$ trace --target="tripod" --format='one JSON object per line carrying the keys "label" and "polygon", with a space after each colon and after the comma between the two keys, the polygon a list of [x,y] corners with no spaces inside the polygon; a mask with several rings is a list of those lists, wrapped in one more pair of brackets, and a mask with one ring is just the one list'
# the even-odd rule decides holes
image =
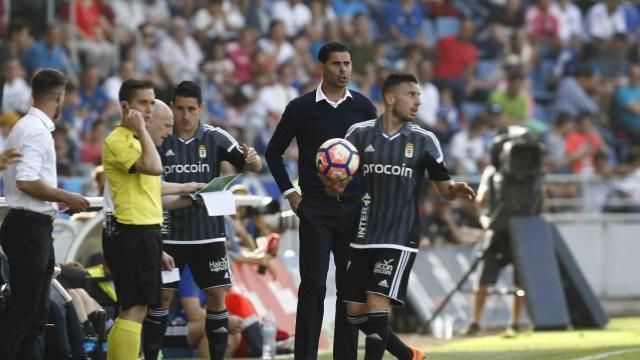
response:
{"label": "tripod", "polygon": [[426,320],[422,323],[422,327],[425,331],[429,331],[431,323],[435,320],[444,309],[451,299],[462,287],[468,278],[475,270],[484,256],[484,250],[477,250],[475,258],[473,262],[467,271],[463,275],[457,283],[455,287],[448,293],[444,299],[440,304],[435,310],[430,318]]}

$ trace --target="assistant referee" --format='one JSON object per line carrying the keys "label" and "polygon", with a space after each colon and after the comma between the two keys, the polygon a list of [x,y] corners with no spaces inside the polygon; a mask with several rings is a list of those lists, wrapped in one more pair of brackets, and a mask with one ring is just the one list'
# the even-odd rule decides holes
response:
{"label": "assistant referee", "polygon": [[[293,100],[288,104],[266,150],[266,159],[271,172],[280,189],[300,219],[300,258],[299,262],[301,281],[299,289],[295,336],[295,359],[316,359],[323,316],[327,274],[329,265],[330,253],[335,257],[337,294],[333,354],[335,359],[356,359],[357,333],[347,322],[343,298],[349,244],[355,235],[361,183],[355,178],[341,197],[331,197],[325,193],[323,184],[319,178],[315,163],[316,152],[323,142],[332,138],[343,138],[348,128],[356,123],[376,118],[376,110],[371,101],[361,94],[347,88],[352,72],[351,52],[348,47],[338,42],[331,42],[324,45],[318,53],[319,66],[322,73],[322,82],[316,89]],[[295,190],[285,168],[282,155],[295,137],[299,148],[298,166],[302,195]]]}

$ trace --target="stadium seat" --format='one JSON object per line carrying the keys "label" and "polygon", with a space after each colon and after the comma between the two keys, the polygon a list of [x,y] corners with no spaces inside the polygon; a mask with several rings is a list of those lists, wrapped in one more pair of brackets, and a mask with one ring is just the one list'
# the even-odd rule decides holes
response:
{"label": "stadium seat", "polygon": [[79,193],[84,193],[84,181],[82,177],[67,177],[65,178],[61,178],[59,182],[60,182],[60,187],[65,190],[70,192]]}
{"label": "stadium seat", "polygon": [[437,36],[435,27],[434,22],[428,19],[423,20],[422,28],[425,35],[425,45],[428,47],[432,47],[436,44],[437,40]]}
{"label": "stadium seat", "polygon": [[476,68],[476,77],[480,80],[485,80],[495,71],[502,65],[500,60],[490,59],[481,60],[477,63]]}
{"label": "stadium seat", "polygon": [[458,18],[452,17],[438,17],[435,21],[435,27],[438,40],[444,37],[452,36],[456,35],[459,31],[460,27],[460,22]]}

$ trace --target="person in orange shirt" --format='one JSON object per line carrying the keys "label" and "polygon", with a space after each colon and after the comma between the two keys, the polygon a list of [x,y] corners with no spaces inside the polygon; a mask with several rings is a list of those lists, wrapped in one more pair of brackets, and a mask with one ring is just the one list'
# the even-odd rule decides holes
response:
{"label": "person in orange shirt", "polygon": [[597,129],[593,127],[591,114],[585,113],[578,116],[575,129],[567,135],[565,142],[565,150],[567,157],[575,159],[570,163],[571,172],[575,173],[591,173],[594,169],[594,154],[604,149],[604,143]]}

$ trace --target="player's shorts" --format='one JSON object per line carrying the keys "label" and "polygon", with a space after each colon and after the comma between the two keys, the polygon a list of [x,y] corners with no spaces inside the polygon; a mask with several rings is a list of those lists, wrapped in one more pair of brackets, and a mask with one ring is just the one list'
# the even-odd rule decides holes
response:
{"label": "player's shorts", "polygon": [[135,305],[147,305],[152,307],[160,305],[161,287],[161,271],[162,239],[159,225],[129,225],[116,223],[114,232],[103,239],[103,248],[105,260],[111,272],[120,306],[125,310]]}
{"label": "player's shorts", "polygon": [[[483,258],[479,264],[478,271],[478,283],[486,285],[492,285],[496,283],[502,269],[506,266],[513,263],[513,259],[512,254],[510,238],[508,230],[489,231],[485,240],[489,242],[487,245]],[[514,285],[519,285],[516,267],[514,265]]]}
{"label": "player's shorts", "polygon": [[[230,286],[232,283],[232,278],[228,255],[227,257],[226,245],[224,241],[201,244],[164,244],[164,251],[174,258],[175,264],[182,274],[185,264],[188,264],[195,282],[201,290],[224,286]],[[163,288],[168,289],[177,289],[179,282],[163,284]]]}
{"label": "player's shorts", "polygon": [[344,301],[350,303],[359,303],[363,304],[367,302],[367,293],[375,293],[388,297],[394,306],[403,306],[410,273],[417,253],[398,249],[384,248],[352,249],[350,260],[347,270],[345,292]]}

